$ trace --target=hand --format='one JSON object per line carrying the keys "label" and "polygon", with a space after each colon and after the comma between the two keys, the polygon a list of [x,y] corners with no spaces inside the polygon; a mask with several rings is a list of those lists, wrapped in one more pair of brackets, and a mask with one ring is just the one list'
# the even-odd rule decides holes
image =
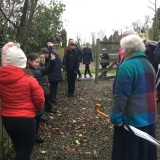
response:
{"label": "hand", "polygon": [[52,53],[50,54],[51,58],[49,59],[54,60],[55,59],[55,55]]}

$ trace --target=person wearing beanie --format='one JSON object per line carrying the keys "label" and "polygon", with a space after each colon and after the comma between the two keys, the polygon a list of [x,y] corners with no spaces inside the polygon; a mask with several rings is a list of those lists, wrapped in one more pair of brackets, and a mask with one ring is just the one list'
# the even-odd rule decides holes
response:
{"label": "person wearing beanie", "polygon": [[2,123],[13,143],[13,146],[15,149],[16,154],[14,160],[30,160],[30,156],[34,146],[35,142],[36,133],[35,132],[35,125],[36,127],[34,116],[35,118],[36,111],[42,109],[44,102],[44,93],[41,87],[33,76],[31,76],[26,68],[26,63],[27,59],[24,53],[20,48],[20,45],[17,43],[10,42],[6,43],[2,49],[2,67],[0,67],[0,96],[1,102],[0,115],[2,119]]}

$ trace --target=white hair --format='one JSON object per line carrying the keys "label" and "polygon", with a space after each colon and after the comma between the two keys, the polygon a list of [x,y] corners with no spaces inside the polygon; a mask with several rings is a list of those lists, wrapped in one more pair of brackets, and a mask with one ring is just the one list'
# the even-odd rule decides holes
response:
{"label": "white hair", "polygon": [[127,30],[123,32],[122,36],[123,38],[129,35],[137,35],[137,33],[133,30]]}
{"label": "white hair", "polygon": [[137,35],[129,35],[125,37],[121,40],[120,44],[121,46],[121,47],[125,53],[125,51],[126,51],[130,53],[138,51],[140,51],[144,52],[145,50],[145,46],[142,39]]}

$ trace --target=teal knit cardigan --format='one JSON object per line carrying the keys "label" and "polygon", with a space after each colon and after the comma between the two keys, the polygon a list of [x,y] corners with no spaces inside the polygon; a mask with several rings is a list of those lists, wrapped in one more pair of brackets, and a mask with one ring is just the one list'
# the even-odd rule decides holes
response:
{"label": "teal knit cardigan", "polygon": [[129,55],[129,57],[122,62],[118,68],[117,71],[116,77],[113,84],[113,95],[114,99],[113,100],[112,109],[110,114],[111,122],[114,124],[122,124],[122,123],[136,127],[141,127],[153,124],[156,122],[157,109],[156,100],[155,76],[155,73],[153,68],[149,62],[146,58],[145,54],[142,52],[138,51]]}

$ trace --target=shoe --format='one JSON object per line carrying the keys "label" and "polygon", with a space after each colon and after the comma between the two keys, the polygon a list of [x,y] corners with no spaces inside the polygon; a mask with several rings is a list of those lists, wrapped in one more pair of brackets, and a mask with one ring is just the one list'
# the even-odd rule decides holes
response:
{"label": "shoe", "polygon": [[70,97],[71,97],[71,94],[69,92],[67,96]]}
{"label": "shoe", "polygon": [[53,114],[57,113],[57,110],[53,108],[49,108],[51,109],[46,109],[46,111],[50,113],[55,113]]}
{"label": "shoe", "polygon": [[44,142],[44,138],[38,134],[37,136],[36,134],[36,142],[39,143],[43,143]]}
{"label": "shoe", "polygon": [[85,74],[84,77],[85,78],[87,78]]}
{"label": "shoe", "polygon": [[56,99],[54,99],[50,102],[53,103],[59,104],[61,102]]}
{"label": "shoe", "polygon": [[74,97],[74,94],[71,94],[71,97]]}
{"label": "shoe", "polygon": [[90,75],[90,78],[94,77],[92,76],[94,75]]}
{"label": "shoe", "polygon": [[78,78],[78,79],[82,78],[82,76],[81,74]]}
{"label": "shoe", "polygon": [[70,93],[68,93],[68,97],[74,97],[74,94]]}
{"label": "shoe", "polygon": [[41,116],[40,121],[43,122],[47,122],[49,120],[47,116],[46,115],[42,115],[44,116]]}

